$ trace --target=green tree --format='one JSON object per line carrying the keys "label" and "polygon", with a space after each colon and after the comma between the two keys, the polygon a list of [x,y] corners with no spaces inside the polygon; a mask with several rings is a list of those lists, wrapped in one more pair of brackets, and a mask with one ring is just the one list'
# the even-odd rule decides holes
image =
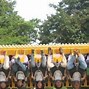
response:
{"label": "green tree", "polygon": [[56,14],[54,15],[48,16],[47,21],[46,19],[40,27],[40,38],[39,38],[42,44],[43,43],[48,43],[52,42],[59,43],[74,43],[89,42],[89,29],[88,31],[89,27],[89,0],[62,0],[62,1],[57,4],[59,5],[56,5],[50,4],[51,7],[55,8],[56,12]]}
{"label": "green tree", "polygon": [[17,16],[17,12],[15,10],[14,12],[15,3],[17,2],[13,1],[13,2],[10,0],[9,1],[5,0],[0,0],[0,44],[24,44],[32,42],[30,41],[35,41],[37,36],[36,33],[38,32],[34,29],[37,28],[38,28],[38,26],[39,20],[35,19],[29,20],[31,21],[26,21],[18,15]]}

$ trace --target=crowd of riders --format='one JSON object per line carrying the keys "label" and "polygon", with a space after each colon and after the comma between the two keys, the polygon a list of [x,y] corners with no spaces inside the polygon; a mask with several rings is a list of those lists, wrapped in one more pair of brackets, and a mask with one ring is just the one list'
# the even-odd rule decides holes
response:
{"label": "crowd of riders", "polygon": [[33,89],[45,89],[45,87],[48,81],[48,78],[51,83],[51,89],[67,89],[67,87],[65,85],[67,79],[72,86],[72,89],[82,89],[81,85],[83,84],[87,76],[87,72],[86,71],[89,66],[89,54],[85,55],[81,54],[79,49],[76,48],[71,51],[69,55],[65,55],[62,48],[61,47],[58,49],[58,53],[53,53],[53,51],[51,47],[48,47],[48,55],[44,54],[44,50],[40,50],[40,54],[35,54],[33,49],[32,52],[32,53],[28,55],[25,55],[24,52],[14,55],[8,55],[7,56],[6,51],[0,51],[0,89],[8,89],[6,88],[10,87],[12,81],[13,81],[16,87],[20,89],[26,89],[27,83],[29,86],[30,82],[32,83],[34,87]]}

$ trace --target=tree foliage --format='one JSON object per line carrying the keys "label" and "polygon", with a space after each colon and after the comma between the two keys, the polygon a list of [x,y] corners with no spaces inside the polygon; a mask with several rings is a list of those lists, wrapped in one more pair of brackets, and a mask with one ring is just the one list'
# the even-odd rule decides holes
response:
{"label": "tree foliage", "polygon": [[56,14],[54,15],[48,16],[47,21],[46,19],[40,27],[40,38],[39,38],[42,44],[43,43],[48,43],[52,42],[59,43],[74,43],[89,42],[89,0],[62,0],[62,1],[57,4],[59,5],[56,5],[50,4],[51,7],[55,8],[56,12]]}
{"label": "tree foliage", "polygon": [[15,10],[14,12],[15,3],[16,3],[15,1],[7,0],[0,0],[0,44],[24,44],[32,42],[30,41],[35,41],[37,36],[36,33],[38,32],[34,29],[38,27],[39,20],[35,19],[29,20],[31,21],[26,21],[18,15],[17,16],[17,12]]}

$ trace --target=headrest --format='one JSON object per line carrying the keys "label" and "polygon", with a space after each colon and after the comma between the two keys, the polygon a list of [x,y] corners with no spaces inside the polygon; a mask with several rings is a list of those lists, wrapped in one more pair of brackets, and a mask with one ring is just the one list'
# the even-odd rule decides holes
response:
{"label": "headrest", "polygon": [[0,82],[3,82],[1,81],[5,82],[6,80],[6,76],[4,72],[2,70],[0,73]]}
{"label": "headrest", "polygon": [[38,70],[35,72],[35,80],[38,81],[42,81],[43,79],[43,75],[42,71]]}
{"label": "headrest", "polygon": [[81,74],[79,72],[75,72],[73,75],[73,81],[80,81],[81,77]]}
{"label": "headrest", "polygon": [[54,76],[55,80],[62,80],[62,74],[60,70],[56,70],[54,73]]}
{"label": "headrest", "polygon": [[24,80],[25,78],[25,76],[23,72],[22,71],[18,71],[16,74],[17,79],[20,80]]}

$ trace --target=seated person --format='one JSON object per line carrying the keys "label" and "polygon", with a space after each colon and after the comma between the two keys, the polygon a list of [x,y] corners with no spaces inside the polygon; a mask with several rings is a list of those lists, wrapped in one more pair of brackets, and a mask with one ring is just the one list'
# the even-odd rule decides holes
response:
{"label": "seated person", "polygon": [[[58,74],[60,75],[60,71],[62,75],[61,76],[63,81],[66,77],[66,65],[67,65],[65,56],[64,55],[62,48],[59,48],[59,54],[53,54],[53,59],[52,60],[54,65],[55,66],[51,68],[51,71],[49,77],[50,75],[51,79],[56,81],[57,75],[55,78],[55,75]],[[55,74],[55,73],[56,73],[56,74]]]}
{"label": "seated person", "polygon": [[0,89],[3,89],[1,88],[6,89],[7,88],[9,83],[9,80],[10,76],[9,78],[10,74],[10,69],[9,62],[9,58],[6,54],[6,51],[2,51],[0,55]]}
{"label": "seated person", "polygon": [[43,50],[41,50],[41,54],[34,54],[34,50],[32,50],[31,61],[32,72],[30,73],[32,73],[31,76],[34,82],[35,81],[36,82],[41,81],[41,82],[45,81],[45,80],[47,77],[47,71],[46,62],[46,58],[43,52]]}
{"label": "seated person", "polygon": [[68,63],[67,67],[69,74],[69,79],[71,80],[73,76],[73,72],[74,74],[77,70],[81,75],[81,81],[83,81],[85,79],[86,75],[86,71],[85,71],[87,67],[87,64],[86,64],[84,56],[81,54],[80,53],[78,49],[74,49],[72,54],[69,55],[68,59]]}
{"label": "seated person", "polygon": [[65,56],[63,52],[63,50],[60,46],[59,51],[60,52],[56,54],[52,54],[52,50],[49,46],[48,51],[48,62],[47,60],[48,67],[52,68],[53,67],[54,67],[53,59],[54,61],[56,60],[52,58],[54,57],[52,56],[58,57],[62,57],[61,63],[61,67],[62,67],[66,68],[67,64],[67,61]]}
{"label": "seated person", "polygon": [[[11,64],[12,66],[11,67],[12,68],[12,74],[13,74],[14,81],[17,83],[16,85],[19,85],[19,82],[21,84],[20,82],[22,82],[24,85],[25,81],[27,81],[27,79],[29,75],[29,72],[28,72],[29,71],[29,61],[28,61],[28,58],[27,55],[24,54],[22,53],[15,56],[13,56],[12,60],[11,60]],[[17,86],[17,87],[19,87]],[[20,81],[21,80],[21,81]],[[22,80],[23,80],[23,81]]]}

